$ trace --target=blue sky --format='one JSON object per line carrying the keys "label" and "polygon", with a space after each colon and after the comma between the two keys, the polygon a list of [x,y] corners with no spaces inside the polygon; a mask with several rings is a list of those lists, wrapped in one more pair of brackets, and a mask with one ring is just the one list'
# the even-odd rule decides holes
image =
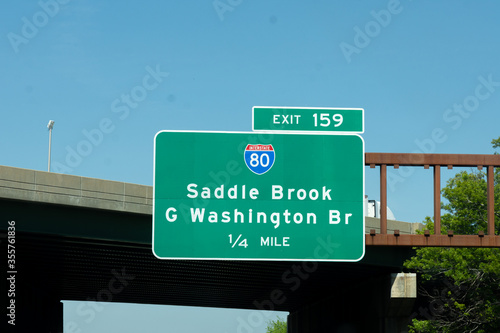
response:
{"label": "blue sky", "polygon": [[[52,147],[52,170],[77,175],[149,185],[153,183],[153,137],[159,130],[197,130],[250,131],[252,105],[365,108],[365,148],[367,152],[492,153],[491,140],[499,137],[500,103],[499,21],[500,3],[496,1],[430,1],[426,0],[340,1],[249,1],[245,0],[167,1],[148,1],[42,0],[2,2],[1,8],[0,76],[3,126],[0,132],[0,164],[38,170],[47,170],[48,120],[55,119]],[[389,206],[399,220],[417,222],[432,214],[432,173],[422,169],[408,176],[390,169]],[[378,171],[366,169],[366,195],[378,200]],[[234,312],[226,318],[237,326]]]}

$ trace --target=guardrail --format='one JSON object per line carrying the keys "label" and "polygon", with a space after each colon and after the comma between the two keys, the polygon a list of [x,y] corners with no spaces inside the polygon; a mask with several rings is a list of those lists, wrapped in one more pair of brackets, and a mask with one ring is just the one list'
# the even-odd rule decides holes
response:
{"label": "guardrail", "polygon": [[[429,246],[474,247],[500,247],[500,236],[495,235],[494,194],[494,167],[500,167],[500,155],[456,154],[427,154],[381,153],[365,153],[365,164],[371,168],[380,167],[380,234],[376,234],[375,230],[371,230],[366,236],[366,245],[383,246]],[[426,169],[433,168],[434,180],[434,233],[432,236],[427,229],[424,235],[401,235],[396,229],[393,234],[387,234],[387,166],[392,166],[396,169],[401,166],[422,167]],[[450,169],[454,167],[476,167],[480,170],[487,168],[487,226],[486,235],[482,230],[476,235],[454,235],[450,229],[447,235],[441,235],[441,166]]]}

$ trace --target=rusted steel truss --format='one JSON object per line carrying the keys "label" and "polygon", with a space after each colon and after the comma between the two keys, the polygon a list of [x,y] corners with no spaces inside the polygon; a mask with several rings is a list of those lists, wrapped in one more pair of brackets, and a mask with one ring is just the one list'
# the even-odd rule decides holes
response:
{"label": "rusted steel truss", "polygon": [[[417,154],[383,153],[365,153],[365,165],[372,167],[380,166],[380,234],[376,234],[373,229],[366,237],[366,245],[379,246],[434,246],[457,247],[500,247],[500,235],[495,235],[494,194],[494,167],[500,167],[500,155],[454,154]],[[402,235],[397,230],[392,234],[387,234],[387,166],[392,166],[396,169],[401,166],[422,167],[426,169],[433,168],[434,180],[434,233],[432,236],[427,230],[425,235]],[[486,167],[487,181],[487,225],[486,236],[483,231],[476,235],[456,235],[450,230],[447,235],[441,235],[441,179],[440,170],[442,166],[451,169],[455,167],[476,167],[480,170]]]}

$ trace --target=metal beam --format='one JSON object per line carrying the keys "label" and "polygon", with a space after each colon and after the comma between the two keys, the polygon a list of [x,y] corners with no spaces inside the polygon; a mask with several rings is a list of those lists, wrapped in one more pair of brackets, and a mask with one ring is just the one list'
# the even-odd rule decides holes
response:
{"label": "metal beam", "polygon": [[386,234],[387,232],[387,174],[386,165],[384,164],[380,166],[380,229],[382,234]]}
{"label": "metal beam", "polygon": [[488,166],[487,175],[487,231],[488,235],[495,235],[495,223],[494,200],[494,166]]}
{"label": "metal beam", "polygon": [[437,235],[441,234],[441,198],[441,184],[440,169],[440,165],[434,165],[434,234]]}
{"label": "metal beam", "polygon": [[[396,168],[403,166],[423,167],[428,170],[432,166],[434,170],[433,203],[434,201],[434,235],[441,235],[441,175],[440,170],[441,166],[447,166],[449,170],[455,167],[476,167],[481,171],[485,166],[487,169],[487,220],[488,218],[487,232],[488,236],[495,236],[494,185],[494,167],[500,167],[500,155],[460,154],[436,154],[402,153],[365,153],[365,165],[373,168],[380,165],[380,199],[381,203],[380,232],[384,236],[387,232],[387,218],[386,214],[387,198],[387,166],[392,166]],[[414,245],[417,246],[445,246],[443,245]],[[461,246],[459,241],[451,241],[458,244],[453,246]],[[476,239],[471,243],[476,244]]]}
{"label": "metal beam", "polygon": [[452,165],[456,167],[483,166],[487,166],[491,165],[496,166],[500,166],[500,155],[461,154],[429,154],[407,153],[365,153],[365,164],[368,165],[373,164],[380,165],[384,164],[388,165],[411,166],[440,165]]}
{"label": "metal beam", "polygon": [[365,236],[366,246],[396,246],[419,247],[500,247],[500,236],[482,235],[453,235],[452,233],[447,235],[417,235],[401,234],[397,235],[387,234],[366,234]]}

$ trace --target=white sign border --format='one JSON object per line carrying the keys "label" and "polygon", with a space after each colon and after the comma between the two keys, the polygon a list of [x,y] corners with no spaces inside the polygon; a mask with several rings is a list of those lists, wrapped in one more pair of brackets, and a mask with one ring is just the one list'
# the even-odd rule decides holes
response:
{"label": "white sign border", "polygon": [[[365,195],[365,141],[358,133],[344,132],[331,132],[301,131],[255,131],[251,132],[239,131],[209,131],[195,130],[191,131],[187,130],[161,130],[156,133],[154,139],[153,181],[152,212],[152,252],[156,258],[164,260],[209,260],[252,261],[301,261],[324,262],[359,262],[364,258],[366,251],[366,241],[365,237],[366,231],[366,208],[364,203]],[[360,138],[362,143],[362,162],[363,188],[362,192],[363,212],[363,222],[362,253],[360,257],[356,259],[333,259],[297,258],[214,258],[168,257],[162,257],[157,255],[154,250],[155,236],[154,238],[155,218],[156,169],[156,143],[158,135],[165,132],[170,133],[203,133],[226,134],[245,134],[249,135],[268,134],[291,135],[320,135],[343,136],[356,136]]]}

